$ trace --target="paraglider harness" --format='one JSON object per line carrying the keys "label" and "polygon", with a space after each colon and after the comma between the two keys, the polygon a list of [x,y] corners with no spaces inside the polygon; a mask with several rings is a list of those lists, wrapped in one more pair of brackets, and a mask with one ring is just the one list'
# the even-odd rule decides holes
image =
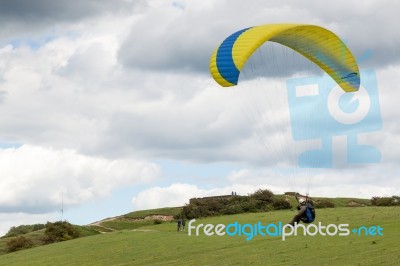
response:
{"label": "paraglider harness", "polygon": [[[311,204],[309,200],[308,195],[307,194],[305,203],[303,203],[300,205],[306,206],[306,210],[304,214],[301,218],[301,221],[304,223],[312,223],[315,219],[315,217],[316,215],[314,206]],[[300,208],[300,207],[301,206],[297,207]]]}

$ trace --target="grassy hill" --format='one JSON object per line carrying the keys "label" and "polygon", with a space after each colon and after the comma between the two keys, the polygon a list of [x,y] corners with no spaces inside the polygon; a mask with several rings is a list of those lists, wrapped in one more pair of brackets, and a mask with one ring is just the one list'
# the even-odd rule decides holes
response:
{"label": "grassy hill", "polygon": [[[44,233],[45,229],[41,229],[36,231],[25,234],[23,236],[28,238],[32,240],[34,247],[37,247],[43,245],[42,240],[45,234]],[[99,234],[99,231],[95,230],[92,228],[88,226],[82,226],[74,225],[75,229],[76,227],[80,233],[82,237],[85,237],[94,235]],[[2,237],[1,239],[0,237],[0,255],[5,254],[7,253],[6,249],[6,245],[7,241],[11,238]],[[0,266],[1,264],[1,258],[0,260]]]}
{"label": "grassy hill", "polygon": [[[368,206],[360,208],[346,208],[342,207],[317,210],[317,216],[316,223],[321,222],[326,225],[332,223],[337,224],[344,223],[349,224],[350,228],[364,226],[379,226],[383,228],[383,236],[359,236],[352,233],[348,236],[289,236],[285,242],[279,237],[256,236],[250,241],[246,241],[245,236],[206,236],[202,234],[198,236],[188,236],[187,232],[176,232],[176,224],[172,222],[166,222],[157,225],[153,224],[143,225],[133,230],[124,230],[90,236],[78,239],[21,251],[0,256],[0,265],[166,265],[170,264],[191,265],[330,265],[397,265],[400,260],[400,223],[400,207],[374,207]],[[247,223],[254,224],[258,222],[267,223],[288,222],[296,211],[283,210],[264,213],[253,213],[205,218],[196,220],[196,224],[228,224],[236,221],[243,224]],[[335,203],[339,206],[340,201],[345,207],[349,200],[338,199]]]}
{"label": "grassy hill", "polygon": [[[97,234],[124,230],[128,230],[137,228],[142,227],[146,225],[152,225],[156,222],[152,219],[146,219],[153,215],[162,215],[171,217],[180,213],[181,209],[180,207],[174,207],[172,208],[165,208],[146,210],[139,211],[133,212],[120,216],[108,218],[98,222],[86,226],[82,226],[74,225],[74,227],[78,229],[80,233],[81,237],[85,237]],[[34,247],[42,246],[43,244],[42,238],[44,237],[44,229],[28,233],[22,235],[32,240]],[[7,253],[7,242],[11,239],[4,236],[0,238],[0,255]]]}
{"label": "grassy hill", "polygon": [[[100,232],[108,232],[133,229],[139,228],[145,226],[154,224],[154,220],[144,218],[154,215],[177,216],[181,211],[181,207],[170,207],[168,208],[164,208],[145,210],[137,211],[128,213],[124,215],[115,217],[108,218],[90,225],[91,228]],[[352,206],[351,203],[355,204],[355,206],[369,206],[371,203],[369,199],[347,198],[328,198],[329,201],[333,202],[336,207],[345,207]],[[288,197],[292,205],[292,206],[296,206],[298,201],[293,197]],[[275,195],[274,197],[277,199],[283,199],[286,197],[283,195]],[[319,200],[326,200],[327,198],[317,198],[312,199]]]}

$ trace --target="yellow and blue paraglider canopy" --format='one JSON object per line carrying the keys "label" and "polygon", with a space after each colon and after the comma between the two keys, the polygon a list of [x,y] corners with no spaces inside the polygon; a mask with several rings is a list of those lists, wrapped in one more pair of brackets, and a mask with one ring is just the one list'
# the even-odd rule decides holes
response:
{"label": "yellow and blue paraglider canopy", "polygon": [[298,24],[269,24],[267,25],[257,26],[244,29],[236,32],[225,39],[222,43],[214,52],[210,61],[210,72],[216,82],[224,87],[235,86],[238,82],[240,72],[247,60],[252,54],[256,50],[267,41],[275,42],[287,46],[301,54],[317,65],[333,78],[342,89],[347,92],[353,92],[358,90],[360,85],[360,79],[358,66],[354,57],[342,40],[332,32],[319,26]]}

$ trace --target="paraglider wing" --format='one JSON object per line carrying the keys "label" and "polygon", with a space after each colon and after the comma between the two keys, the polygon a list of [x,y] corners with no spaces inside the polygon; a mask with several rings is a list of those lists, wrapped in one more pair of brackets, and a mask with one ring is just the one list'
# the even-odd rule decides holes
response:
{"label": "paraglider wing", "polygon": [[341,39],[332,32],[319,26],[296,24],[270,24],[243,29],[231,35],[223,41],[221,45],[215,50],[210,60],[210,72],[216,82],[224,87],[235,86],[238,82],[240,72],[247,60],[252,54],[256,50],[263,44],[268,41],[275,42],[287,46],[301,54],[317,65],[333,78],[342,89],[347,92],[353,92],[358,90],[360,85],[360,79],[358,66],[355,59],[348,48]]}

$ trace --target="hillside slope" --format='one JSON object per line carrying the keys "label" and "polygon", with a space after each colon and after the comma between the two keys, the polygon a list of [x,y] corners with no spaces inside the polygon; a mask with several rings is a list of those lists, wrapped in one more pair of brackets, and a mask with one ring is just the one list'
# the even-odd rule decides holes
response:
{"label": "hillside slope", "polygon": [[[202,234],[198,236],[188,236],[187,232],[176,232],[176,223],[167,222],[157,225],[142,226],[139,230],[127,230],[92,236],[0,256],[0,265],[30,265],[165,265],[169,264],[192,265],[231,265],[235,264],[246,265],[253,264],[262,265],[395,265],[400,261],[399,249],[400,251],[400,207],[363,207],[361,208],[346,208],[324,209],[318,210],[316,223],[330,224],[349,223],[350,228],[362,226],[379,226],[383,228],[383,236],[370,236],[350,234],[349,236],[291,236],[284,241],[279,237],[270,237],[256,236],[250,241],[246,241],[245,236],[206,236]],[[197,219],[196,223],[227,224],[237,222],[254,224],[260,221],[264,223],[271,223],[286,222],[294,215],[295,211],[285,210],[265,213],[255,213]]]}

